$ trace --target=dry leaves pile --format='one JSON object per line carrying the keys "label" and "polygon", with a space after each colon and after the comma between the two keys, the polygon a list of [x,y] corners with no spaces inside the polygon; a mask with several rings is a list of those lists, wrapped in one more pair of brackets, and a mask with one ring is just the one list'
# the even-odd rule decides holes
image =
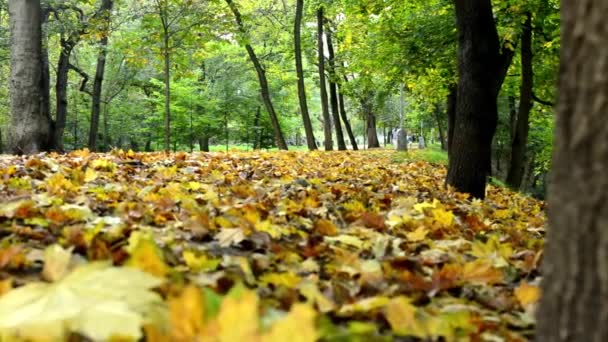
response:
{"label": "dry leaves pile", "polygon": [[150,341],[391,341],[399,338],[489,341],[529,339],[534,325],[533,311],[539,299],[538,268],[544,242],[545,204],[503,189],[491,188],[486,202],[468,200],[465,196],[444,189],[445,168],[421,162],[403,164],[391,163],[392,151],[315,153],[148,154],[118,151],[106,155],[79,151],[64,155],[43,155],[28,157],[0,157],[0,316],[0,336],[9,341],[51,341],[80,337],[92,340],[136,340],[144,336]]}

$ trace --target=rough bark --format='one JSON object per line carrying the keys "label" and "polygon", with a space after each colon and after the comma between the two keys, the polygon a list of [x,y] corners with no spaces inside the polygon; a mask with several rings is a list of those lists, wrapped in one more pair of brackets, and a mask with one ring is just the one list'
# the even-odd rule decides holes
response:
{"label": "rough bark", "polygon": [[17,154],[32,154],[49,149],[49,142],[51,131],[50,120],[41,109],[42,85],[41,22],[42,14],[40,0],[10,0],[8,4],[10,25],[11,53],[10,83],[11,99],[10,103],[11,119],[9,134],[9,152]]}
{"label": "rough bark", "polygon": [[459,74],[458,91],[453,136],[450,151],[447,184],[452,186],[458,191],[469,194],[476,198],[484,199],[487,179],[491,172],[492,143],[498,120],[497,97],[513,55],[513,51],[505,50],[501,53],[501,48],[492,10],[491,0],[455,0],[455,7],[459,34],[458,65]]}
{"label": "rough bark", "polygon": [[333,46],[331,30],[327,28],[326,33],[326,39],[328,48],[329,60],[329,71],[330,79],[329,77],[330,100],[331,110],[334,122],[334,126],[336,131],[336,137],[338,148],[338,150],[347,150],[342,127],[341,127],[337,89],[337,79],[335,55]]}
{"label": "rough bark", "polygon": [[351,144],[353,150],[358,150],[358,146],[356,140],[356,138],[354,134],[347,115],[345,103],[345,98],[343,93],[342,93],[340,84],[338,82],[338,93],[339,101],[340,115],[343,122]]}
{"label": "rough bark", "polygon": [[562,27],[560,80],[556,127],[556,139],[549,199],[549,226],[543,264],[542,299],[538,312],[537,341],[542,342],[578,341],[601,342],[608,340],[608,279],[606,271],[608,267],[608,176],[608,122],[605,117],[608,110],[608,84],[605,80],[608,76],[608,22],[604,16],[608,11],[608,2],[600,0],[562,1],[561,13]]}
{"label": "rough bark", "polygon": [[363,112],[366,118],[367,147],[368,149],[375,148],[380,148],[380,145],[377,133],[376,118],[373,112],[373,95],[368,95],[362,102]]}
{"label": "rough bark", "polygon": [[[41,20],[42,30],[42,40],[43,38],[41,57],[41,89],[42,93],[41,98],[41,107],[42,115],[48,118],[51,125],[51,136],[54,129],[54,123],[51,112],[50,87],[50,67],[48,47],[48,39],[43,39],[47,36],[44,30],[45,25],[48,21],[50,13],[49,11],[43,8],[43,12]],[[50,148],[53,142],[49,142]]]}
{"label": "rough bark", "polygon": [[324,135],[324,147],[327,152],[333,150],[333,146],[331,122],[329,111],[329,107],[325,73],[325,65],[324,46],[323,37],[324,33],[323,22],[324,20],[323,9],[321,6],[317,11],[317,38],[318,58],[318,62],[321,104],[323,121]]}
{"label": "rough bark", "polygon": [[524,175],[526,164],[526,159],[527,145],[530,125],[529,118],[533,103],[532,95],[533,91],[533,62],[532,39],[532,16],[529,12],[523,28],[521,43],[521,59],[522,71],[520,91],[520,97],[517,121],[511,148],[511,160],[506,182],[512,189],[520,189]]}
{"label": "rough bark", "polygon": [[103,19],[103,28],[102,37],[99,41],[99,48],[100,50],[98,54],[96,72],[94,79],[92,95],[92,104],[88,146],[91,151],[97,151],[97,142],[99,130],[99,123],[101,108],[101,100],[103,83],[104,79],[108,42],[109,38],[110,20],[111,11],[113,6],[113,0],[102,0],[100,8],[100,12]]}
{"label": "rough bark", "polygon": [[296,0],[296,11],[294,27],[294,46],[296,69],[298,80],[298,94],[301,114],[304,126],[306,136],[307,144],[309,150],[316,150],[317,148],[314,135],[313,128],[308,109],[306,93],[305,80],[303,68],[301,42],[301,23],[303,14],[304,0]]}
{"label": "rough bark", "polygon": [[[281,150],[288,150],[288,148],[281,129],[280,123],[272,102],[268,83],[265,71],[260,62],[251,44],[246,43],[245,46],[249,57],[256,71],[260,85],[260,90],[262,99],[268,113],[273,127],[275,140],[277,147]],[[234,15],[239,30],[241,34],[246,35],[247,32],[244,26],[240,12],[233,1],[234,0],[225,0]]]}

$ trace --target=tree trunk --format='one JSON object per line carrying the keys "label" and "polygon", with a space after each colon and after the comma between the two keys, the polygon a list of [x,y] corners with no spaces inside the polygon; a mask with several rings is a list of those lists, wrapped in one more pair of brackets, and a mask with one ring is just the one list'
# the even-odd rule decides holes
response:
{"label": "tree trunk", "polygon": [[353,150],[358,150],[358,146],[356,140],[356,138],[353,132],[352,128],[348,119],[347,114],[345,107],[345,98],[343,93],[342,93],[340,84],[338,82],[338,91],[339,103],[340,115],[343,122],[351,143]]}
{"label": "tree trunk", "polygon": [[487,179],[491,172],[491,158],[492,142],[498,120],[497,97],[514,52],[505,50],[502,54],[493,14],[491,0],[456,0],[455,2],[459,41],[458,67],[459,71],[458,95],[452,145],[450,151],[447,184],[452,186],[458,191],[471,194],[475,198],[484,199]]}
{"label": "tree trunk", "polygon": [[70,57],[75,45],[74,39],[61,37],[60,42],[61,49],[57,65],[55,90],[56,96],[56,116],[52,142],[53,148],[59,151],[64,151],[63,138],[64,133],[67,120],[68,108],[68,83],[70,67]]}
{"label": "tree trunk", "polygon": [[340,112],[338,100],[337,85],[337,76],[335,58],[335,54],[333,46],[331,30],[327,28],[326,33],[326,37],[328,49],[329,57],[329,73],[330,77],[329,81],[330,95],[330,101],[335,130],[336,130],[336,137],[339,150],[347,150],[343,132],[340,121]]}
{"label": "tree trunk", "polygon": [[451,153],[451,148],[454,135],[455,123],[456,114],[457,98],[457,91],[458,89],[456,85],[451,85],[449,89],[449,93],[447,99],[447,105],[446,107],[448,123],[447,142],[447,150],[449,156]]}
{"label": "tree trunk", "polygon": [[376,148],[380,148],[380,145],[377,133],[376,118],[373,112],[373,95],[370,95],[362,101],[363,112],[366,118],[367,145],[367,149]]}
{"label": "tree trunk", "polygon": [[208,152],[210,151],[209,144],[210,140],[210,136],[206,135],[203,135],[203,136],[199,138],[199,146],[200,150],[204,152]]}
{"label": "tree trunk", "polygon": [[332,131],[329,111],[328,96],[326,87],[325,66],[324,46],[323,37],[323,22],[324,20],[323,9],[321,6],[317,11],[317,36],[318,58],[318,64],[320,84],[320,94],[322,111],[324,134],[324,147],[327,152],[333,150]]}
{"label": "tree trunk", "polygon": [[557,109],[556,137],[549,202],[549,226],[543,264],[542,298],[538,312],[537,341],[542,342],[578,341],[601,342],[608,340],[608,279],[606,275],[608,256],[608,174],[608,123],[606,116],[608,105],[606,101],[608,69],[606,58],[608,54],[608,22],[605,17],[608,7],[608,2],[600,0],[563,1],[561,12],[562,27],[559,102]]}
{"label": "tree trunk", "polygon": [[108,39],[110,27],[110,17],[113,4],[113,0],[102,0],[100,11],[103,12],[103,24],[102,37],[99,41],[99,46],[100,50],[98,55],[97,62],[96,72],[94,80],[92,96],[92,104],[88,146],[91,151],[97,151],[97,142],[99,127],[99,122],[101,107],[101,101],[102,89],[104,77],[107,53]]}
{"label": "tree trunk", "polygon": [[439,135],[440,142],[442,151],[443,150],[447,150],[447,146],[445,136],[444,128],[444,124],[441,119],[441,107],[437,106],[434,112],[435,113],[435,117],[437,124]]}
{"label": "tree trunk", "polygon": [[509,96],[508,100],[509,106],[509,112],[510,116],[509,125],[510,135],[511,141],[513,141],[515,137],[516,128],[517,120],[517,115],[516,100],[515,96]]}
{"label": "tree trunk", "polygon": [[10,99],[11,121],[9,133],[9,152],[16,154],[31,154],[50,149],[49,140],[51,132],[51,124],[49,119],[41,109],[42,85],[41,14],[41,7],[40,0],[10,0],[8,4],[9,9],[11,52],[10,81],[11,101]]}
{"label": "tree trunk", "polygon": [[294,27],[294,45],[296,69],[298,80],[298,94],[301,114],[303,121],[306,137],[308,149],[312,151],[317,149],[314,135],[313,128],[308,109],[305,84],[305,79],[303,69],[301,42],[301,23],[303,14],[304,0],[296,0],[296,11]]}
{"label": "tree trunk", "polygon": [[260,117],[261,113],[261,109],[259,106],[254,117],[253,127],[254,127],[253,148],[255,150],[257,150],[261,148],[261,130],[259,126]]}
{"label": "tree trunk", "polygon": [[511,188],[517,190],[521,187],[526,163],[526,158],[527,144],[530,124],[529,121],[530,114],[533,104],[532,96],[533,90],[533,62],[532,39],[532,15],[528,12],[526,21],[523,28],[522,39],[521,52],[522,74],[520,92],[520,100],[515,133],[512,141],[511,152],[511,160],[506,182]]}
{"label": "tree trunk", "polygon": [[[270,92],[266,75],[265,70],[262,66],[252,46],[248,42],[245,46],[250,59],[256,71],[260,85],[261,96],[264,104],[270,117],[271,123],[273,127],[277,147],[281,150],[288,150],[288,148],[282,132],[280,124],[271,99]],[[225,0],[229,6],[235,17],[236,22],[240,32],[244,35],[247,33],[243,23],[241,15],[233,0]]]}
{"label": "tree trunk", "polygon": [[[41,98],[41,107],[42,115],[48,118],[50,125],[50,133],[53,137],[55,123],[53,120],[51,112],[50,85],[50,67],[48,47],[48,38],[46,41],[42,43],[41,62],[41,89],[42,93]],[[44,26],[48,21],[50,13],[49,11],[43,8],[43,12],[41,20],[42,30],[43,28],[42,35],[43,40],[47,36],[44,30]],[[53,149],[52,140],[48,142],[50,148]]]}
{"label": "tree trunk", "polygon": [[169,153],[171,144],[171,107],[170,98],[171,94],[170,85],[170,54],[169,50],[170,46],[168,29],[165,27],[164,36],[163,50],[164,62],[164,91],[165,95],[164,122],[164,143],[165,153]]}

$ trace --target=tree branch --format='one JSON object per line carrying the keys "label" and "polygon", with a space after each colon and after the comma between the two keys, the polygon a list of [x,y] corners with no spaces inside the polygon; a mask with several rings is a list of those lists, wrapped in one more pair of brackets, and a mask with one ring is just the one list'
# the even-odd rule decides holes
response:
{"label": "tree branch", "polygon": [[92,92],[86,89],[86,85],[89,79],[89,75],[81,69],[74,65],[70,63],[69,66],[70,69],[73,70],[79,74],[82,78],[81,86],[80,86],[79,90],[84,93],[89,94],[87,95],[93,96]]}
{"label": "tree branch", "polygon": [[556,106],[555,105],[555,103],[550,101],[540,99],[535,93],[532,93],[532,99],[536,102],[540,104],[552,107]]}

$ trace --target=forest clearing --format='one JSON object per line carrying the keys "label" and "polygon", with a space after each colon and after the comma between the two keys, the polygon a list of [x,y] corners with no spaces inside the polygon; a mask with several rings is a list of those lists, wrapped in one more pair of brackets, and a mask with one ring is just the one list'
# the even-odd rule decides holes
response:
{"label": "forest clearing", "polygon": [[[400,336],[454,340],[488,340],[500,337],[516,342],[528,339],[534,327],[533,309],[539,300],[538,265],[542,254],[545,226],[544,203],[502,188],[490,187],[486,201],[471,201],[468,196],[444,189],[446,167],[421,161],[415,154],[405,158],[396,151],[358,152],[269,152],[193,154],[153,154],[116,151],[105,155],[76,150],[68,154],[0,158],[0,195],[8,200],[0,204],[0,231],[3,238],[0,252],[1,290],[6,300],[0,300],[0,329],[34,337],[73,331],[102,341],[116,334],[134,338],[142,325],[148,341],[284,341],[299,335],[298,341],[391,341]],[[110,264],[117,266],[115,277],[131,266],[151,276],[124,274],[125,279],[136,278],[125,290],[103,276]],[[79,272],[100,272],[75,284],[70,275]],[[110,307],[123,296],[126,304],[107,311],[94,309]],[[49,281],[56,287],[37,288],[33,285]],[[112,322],[96,326],[87,319]],[[99,281],[109,288],[99,294]],[[42,305],[61,300],[62,305]],[[98,261],[105,265],[89,270]],[[99,302],[87,309],[93,299]]]}

